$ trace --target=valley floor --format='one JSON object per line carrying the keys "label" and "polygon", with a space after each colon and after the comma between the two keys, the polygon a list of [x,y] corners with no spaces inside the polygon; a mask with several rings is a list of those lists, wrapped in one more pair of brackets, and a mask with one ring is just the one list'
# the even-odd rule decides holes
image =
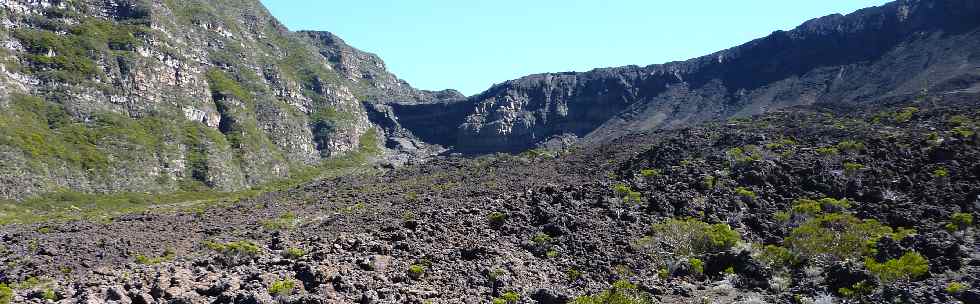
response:
{"label": "valley floor", "polygon": [[800,107],[756,117],[684,129],[650,132],[563,151],[534,150],[518,155],[493,155],[470,159],[448,157],[377,174],[340,176],[194,211],[157,212],[117,215],[108,220],[82,220],[5,225],[1,229],[0,302],[21,303],[511,303],[935,303],[980,303],[980,243],[974,218],[980,214],[980,113],[976,96],[946,96],[944,101],[893,104],[883,109]]}

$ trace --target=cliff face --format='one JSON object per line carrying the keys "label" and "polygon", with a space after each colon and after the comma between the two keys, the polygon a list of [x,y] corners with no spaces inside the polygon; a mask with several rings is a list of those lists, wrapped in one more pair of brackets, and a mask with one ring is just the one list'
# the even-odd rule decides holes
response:
{"label": "cliff face", "polygon": [[[554,136],[572,135],[590,140],[600,140],[640,130],[682,127],[709,120],[749,115],[796,105],[819,103],[867,103],[896,96],[915,95],[922,91],[947,92],[962,90],[980,91],[980,32],[980,3],[967,0],[903,0],[880,7],[865,9],[846,16],[834,15],[812,20],[791,31],[782,31],[731,49],[687,61],[640,67],[635,66],[601,69],[583,73],[566,73],[534,75],[503,83],[467,100],[473,107],[461,118],[456,111],[448,111],[441,116],[423,115],[422,120],[463,121],[455,128],[437,136],[461,152],[477,153],[526,150]],[[403,125],[410,126],[417,106],[406,105],[395,110]],[[433,131],[421,121],[412,132],[425,133]]]}
{"label": "cliff face", "polygon": [[[328,58],[306,34],[292,33],[272,17],[258,1],[242,0],[112,0],[100,1],[14,0],[0,2],[0,62],[0,198],[20,198],[40,193],[69,189],[90,192],[140,191],[153,192],[206,187],[233,191],[289,175],[293,170],[357,150],[364,137],[376,136],[360,98],[400,89],[383,79],[365,84],[359,80],[375,75],[338,68],[350,61],[346,55]],[[383,73],[383,65],[376,67],[371,72]]]}

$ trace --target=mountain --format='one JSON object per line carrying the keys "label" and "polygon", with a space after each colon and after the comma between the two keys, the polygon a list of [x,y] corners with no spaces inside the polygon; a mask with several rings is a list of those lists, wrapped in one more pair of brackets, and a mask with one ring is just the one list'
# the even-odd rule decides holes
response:
{"label": "mountain", "polygon": [[[901,0],[879,7],[867,8],[845,16],[832,15],[812,20],[790,31],[780,31],[740,46],[691,60],[642,67],[634,66],[599,69],[583,73],[554,73],[534,75],[496,85],[479,95],[448,104],[398,105],[393,107],[400,124],[426,141],[454,147],[464,153],[515,152],[529,149],[553,139],[583,138],[587,141],[600,141],[642,130],[684,127],[707,121],[747,116],[788,107],[821,103],[866,104],[897,97],[932,92],[980,91],[980,3],[968,0]],[[435,120],[452,124],[434,126]]]}
{"label": "mountain", "polygon": [[460,98],[455,91],[427,92],[414,89],[385,71],[383,62],[375,56],[356,50],[327,32],[290,32],[257,1],[237,0],[150,1],[144,0],[75,1],[38,1],[16,0],[1,2],[0,62],[0,198],[22,198],[48,192],[67,190],[98,193],[195,191],[201,189],[238,190],[288,177],[328,159],[378,148],[384,135],[370,123],[363,103],[378,98],[420,103],[439,98]]}

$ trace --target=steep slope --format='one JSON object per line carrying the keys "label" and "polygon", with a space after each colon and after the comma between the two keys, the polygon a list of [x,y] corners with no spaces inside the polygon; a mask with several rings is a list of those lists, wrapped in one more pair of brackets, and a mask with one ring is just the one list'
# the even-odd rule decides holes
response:
{"label": "steep slope", "polygon": [[[396,107],[395,115],[401,117],[401,123],[426,140],[455,146],[461,152],[477,153],[526,150],[554,136],[571,135],[592,140],[600,140],[635,131],[684,126],[710,120],[749,115],[796,105],[820,103],[869,103],[899,95],[915,95],[925,90],[935,92],[980,91],[980,31],[980,3],[968,0],[902,0],[879,7],[865,9],[846,16],[832,15],[810,21],[791,31],[782,31],[731,49],[687,61],[640,67],[635,66],[601,69],[583,73],[563,73],[534,75],[500,84],[458,106],[471,108],[461,117],[453,110],[436,117],[414,115],[430,105]],[[427,125],[428,120],[462,122],[435,134]]]}
{"label": "steep slope", "polygon": [[0,2],[0,63],[0,198],[21,198],[41,193],[64,190],[105,193],[122,191],[155,192],[204,189],[235,190],[289,176],[291,172],[316,164],[324,159],[354,152],[363,145],[376,146],[379,132],[370,124],[362,102],[383,97],[418,103],[444,94],[416,91],[386,72],[379,58],[353,49],[329,34],[292,33],[275,19],[257,0],[203,0],[181,1],[116,0],[104,1],[15,0]]}

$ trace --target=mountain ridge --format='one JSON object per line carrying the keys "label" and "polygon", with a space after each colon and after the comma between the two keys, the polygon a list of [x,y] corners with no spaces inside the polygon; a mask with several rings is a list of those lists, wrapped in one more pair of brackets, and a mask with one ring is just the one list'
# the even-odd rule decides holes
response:
{"label": "mountain ridge", "polygon": [[[969,53],[975,43],[978,7],[976,3],[968,1],[903,1],[860,10],[845,16],[837,14],[809,20],[791,31],[780,31],[735,47],[689,60],[650,65],[603,68],[581,73],[572,72],[535,74],[498,84],[466,101],[474,106],[457,130],[423,137],[427,141],[440,141],[462,152],[479,153],[506,151],[511,152],[529,149],[550,138],[566,136],[601,140],[623,135],[628,132],[663,127],[681,127],[708,120],[762,113],[765,109],[836,100],[843,102],[866,101],[893,95],[912,95],[931,86],[941,88],[948,82],[969,82],[977,74],[975,68],[955,65],[977,61],[976,54]],[[836,77],[852,82],[867,80],[870,84],[863,87],[849,87]],[[930,44],[943,44],[956,50],[946,52]],[[907,84],[912,76],[922,77],[919,85]],[[447,121],[459,121],[460,117],[439,117]],[[902,63],[902,56],[918,60]],[[931,57],[936,63],[913,57]],[[961,61],[942,60],[944,55]],[[706,110],[715,112],[710,115],[699,113]],[[898,47],[911,49],[905,54]],[[933,34],[920,39],[919,34]]]}

